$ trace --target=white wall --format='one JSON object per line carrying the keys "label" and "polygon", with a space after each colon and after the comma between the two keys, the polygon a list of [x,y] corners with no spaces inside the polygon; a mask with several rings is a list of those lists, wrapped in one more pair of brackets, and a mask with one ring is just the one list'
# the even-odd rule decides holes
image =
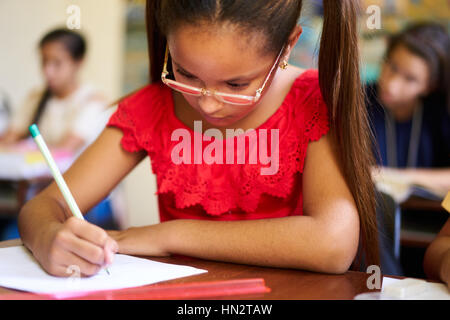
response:
{"label": "white wall", "polygon": [[[46,32],[55,27],[66,26],[67,19],[71,16],[67,12],[67,8],[71,5],[78,5],[81,10],[81,32],[86,36],[88,43],[88,51],[83,72],[82,78],[94,84],[113,102],[121,95],[124,53],[125,17],[125,0],[0,0],[0,86],[8,95],[13,108],[18,107],[30,89],[42,83],[37,45],[40,39]],[[159,222],[155,193],[156,189],[155,179],[151,172],[149,160],[145,159],[122,183],[122,192],[124,196],[124,215],[119,218],[123,227],[144,225]]]}
{"label": "white wall", "polygon": [[66,22],[70,15],[66,12],[68,7],[73,4],[79,6],[81,10],[81,27],[79,31],[86,36],[88,43],[88,53],[82,77],[95,85],[111,99],[117,98],[121,93],[121,86],[123,51],[123,44],[125,29],[125,5],[124,0],[0,0],[0,87],[4,89],[9,96],[13,108],[17,107],[30,89],[42,83],[39,58],[37,46],[40,39],[45,33],[55,27],[66,26]]}
{"label": "white wall", "polygon": [[125,200],[126,209],[128,213],[125,220],[122,225],[125,227],[132,226],[141,226],[159,223],[159,217],[157,199],[155,194],[156,190],[156,178],[151,171],[150,159],[148,157],[138,165],[127,177],[122,184]]}

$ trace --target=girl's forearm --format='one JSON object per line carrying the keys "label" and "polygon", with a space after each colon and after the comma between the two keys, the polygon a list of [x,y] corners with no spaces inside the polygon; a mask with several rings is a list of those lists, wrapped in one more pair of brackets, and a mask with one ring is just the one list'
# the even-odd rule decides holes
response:
{"label": "girl's forearm", "polygon": [[118,241],[121,252],[134,254],[153,255],[181,254],[205,259],[247,264],[265,266],[302,269],[330,273],[342,273],[348,270],[354,258],[358,244],[358,238],[359,230],[346,230],[321,223],[313,218],[308,216],[239,221],[176,220],[141,228],[133,228],[130,233],[124,232]]}

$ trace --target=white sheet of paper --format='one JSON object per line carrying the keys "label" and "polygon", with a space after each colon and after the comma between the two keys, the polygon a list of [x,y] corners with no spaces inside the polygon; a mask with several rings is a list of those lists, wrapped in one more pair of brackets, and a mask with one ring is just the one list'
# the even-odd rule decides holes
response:
{"label": "white sheet of paper", "polygon": [[[437,283],[429,282],[424,281],[423,285],[423,289],[420,293],[411,295],[406,298],[402,298],[405,300],[450,300],[450,292],[447,287],[447,286],[441,283]],[[387,277],[383,277],[382,290],[381,289],[382,296],[386,287],[395,284],[400,284],[402,280],[394,278]],[[392,297],[398,299],[398,297]]]}
{"label": "white sheet of paper", "polygon": [[76,267],[69,270],[68,274],[72,275],[68,278],[56,277],[52,276],[45,272],[28,249],[23,246],[18,246],[0,249],[0,286],[26,291],[38,293],[66,295],[71,296],[92,291],[118,289],[141,286],[168,280],[200,274],[208,271],[191,267],[158,262],[126,255],[116,254],[112,265],[108,267],[110,274],[109,276],[104,269],[97,274],[88,278],[83,278],[77,277],[77,271]]}

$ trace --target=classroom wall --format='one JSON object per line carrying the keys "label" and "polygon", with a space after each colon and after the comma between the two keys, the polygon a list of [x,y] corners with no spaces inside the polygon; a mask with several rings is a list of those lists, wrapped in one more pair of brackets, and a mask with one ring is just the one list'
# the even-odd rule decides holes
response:
{"label": "classroom wall", "polygon": [[147,157],[129,174],[122,184],[123,188],[123,195],[127,212],[125,221],[123,221],[122,226],[126,227],[131,226],[142,226],[159,223],[160,219],[159,218],[156,190],[156,176],[151,171],[150,159]]}
{"label": "classroom wall", "polygon": [[9,96],[13,108],[18,107],[30,88],[42,84],[42,80],[37,45],[39,40],[46,32],[55,27],[64,26],[70,15],[66,12],[68,7],[73,4],[79,6],[81,10],[81,32],[87,37],[89,49],[85,67],[81,78],[88,80],[94,84],[110,98],[114,99],[120,95],[123,59],[124,23],[124,0],[41,0],[37,1],[29,0],[0,0],[0,48],[1,53],[0,68],[0,85]]}
{"label": "classroom wall", "polygon": [[[81,10],[81,31],[87,38],[89,47],[82,78],[94,84],[112,101],[123,95],[124,53],[126,5],[126,0],[0,0],[0,88],[7,93],[13,109],[19,107],[28,91],[32,88],[43,84],[41,74],[39,56],[37,46],[39,40],[46,32],[55,27],[65,26],[70,15],[66,9],[71,5],[78,5]],[[145,225],[159,221],[155,196],[156,186],[154,177],[151,173],[149,162],[147,158],[121,183],[121,192],[117,192],[121,209],[119,218],[122,227]]]}

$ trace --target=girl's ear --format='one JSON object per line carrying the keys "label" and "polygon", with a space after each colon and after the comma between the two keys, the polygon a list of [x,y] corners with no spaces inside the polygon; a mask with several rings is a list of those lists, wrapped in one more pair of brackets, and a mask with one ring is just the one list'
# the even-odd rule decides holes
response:
{"label": "girl's ear", "polygon": [[283,59],[281,60],[285,60],[288,61],[293,48],[294,48],[299,39],[301,35],[303,30],[301,26],[302,25],[296,25],[290,35],[287,42],[285,52],[283,55]]}

